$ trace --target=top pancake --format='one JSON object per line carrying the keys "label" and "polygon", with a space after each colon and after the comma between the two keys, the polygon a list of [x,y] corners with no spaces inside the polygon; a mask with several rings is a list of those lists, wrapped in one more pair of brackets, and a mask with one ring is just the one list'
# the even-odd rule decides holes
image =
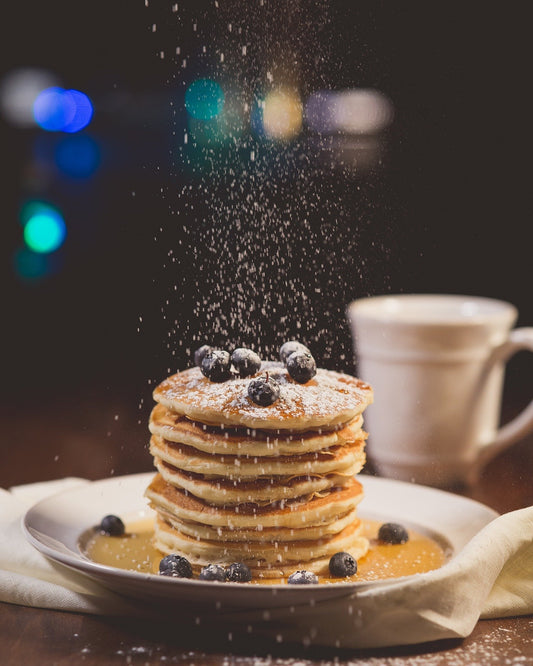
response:
{"label": "top pancake", "polygon": [[[199,368],[195,367],[173,375],[162,382],[154,391],[154,400],[177,413],[199,422],[211,425],[241,426],[269,430],[286,430],[301,431],[332,427],[349,422],[362,412],[372,401],[372,388],[360,380],[348,375],[322,369],[318,369],[315,377],[305,384],[300,384],[294,381],[281,363],[264,362],[259,373],[247,378],[233,378],[221,383],[215,383],[203,376]],[[248,383],[254,378],[267,373],[280,384],[280,398],[267,408],[256,404],[247,396]]]}

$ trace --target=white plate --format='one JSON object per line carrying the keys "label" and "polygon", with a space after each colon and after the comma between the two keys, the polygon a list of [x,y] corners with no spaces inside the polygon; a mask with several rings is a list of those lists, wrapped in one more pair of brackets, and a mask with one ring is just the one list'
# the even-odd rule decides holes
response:
{"label": "white plate", "polygon": [[[159,606],[163,603],[206,611],[234,611],[246,609],[266,609],[315,600],[319,601],[344,596],[356,589],[381,590],[392,580],[354,583],[337,583],[329,585],[293,586],[284,584],[268,585],[251,585],[170,578],[124,570],[96,563],[88,559],[80,550],[79,541],[83,532],[99,523],[105,514],[119,515],[127,522],[148,516],[151,511],[143,494],[154,474],[149,473],[112,478],[95,482],[56,494],[38,503],[27,512],[23,524],[26,536],[31,544],[49,558],[86,575],[112,590],[148,603],[153,602]],[[359,508],[359,516],[368,519],[399,522],[433,537],[450,548],[454,558],[471,538],[499,514],[475,501],[439,490],[398,481],[362,475],[360,479],[364,487],[365,497]]]}

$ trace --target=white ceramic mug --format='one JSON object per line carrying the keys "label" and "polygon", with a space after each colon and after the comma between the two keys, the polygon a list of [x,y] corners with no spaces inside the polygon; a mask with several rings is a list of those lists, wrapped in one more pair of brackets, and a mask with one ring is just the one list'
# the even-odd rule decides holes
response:
{"label": "white ceramic mug", "polygon": [[367,450],[369,458],[381,475],[442,487],[470,481],[491,457],[533,430],[533,401],[506,426],[498,428],[500,414],[505,362],[516,352],[523,349],[533,350],[533,328],[513,328],[518,314],[514,305],[494,299],[453,295],[428,295],[407,294],[364,298],[350,303],[347,312],[352,330],[359,376],[373,386],[374,402],[365,412],[365,430],[369,433]]}

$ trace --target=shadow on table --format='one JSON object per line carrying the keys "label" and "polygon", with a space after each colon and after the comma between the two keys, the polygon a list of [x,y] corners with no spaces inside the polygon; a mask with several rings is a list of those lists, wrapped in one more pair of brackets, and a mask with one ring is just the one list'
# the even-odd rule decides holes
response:
{"label": "shadow on table", "polygon": [[105,618],[106,626],[111,626],[120,634],[126,634],[125,642],[130,643],[133,636],[145,652],[150,652],[153,656],[159,652],[169,652],[171,648],[202,654],[207,663],[212,660],[218,662],[220,656],[230,655],[265,657],[313,659],[328,660],[334,658],[338,661],[351,660],[355,657],[365,658],[385,658],[429,654],[455,648],[461,644],[462,639],[451,639],[416,645],[361,650],[319,646],[310,641],[306,643],[284,643],[282,629],[277,632],[274,628],[271,636],[258,635],[253,632],[237,631],[214,625],[214,623],[196,625],[191,623],[183,624],[180,617],[160,622],[145,622],[129,619]]}

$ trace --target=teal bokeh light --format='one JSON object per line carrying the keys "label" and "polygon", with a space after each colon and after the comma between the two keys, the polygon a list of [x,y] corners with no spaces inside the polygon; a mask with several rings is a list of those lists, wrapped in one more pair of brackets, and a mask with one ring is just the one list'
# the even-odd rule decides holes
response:
{"label": "teal bokeh light", "polygon": [[223,111],[225,99],[224,93],[221,87],[217,82],[210,79],[198,79],[189,85],[185,94],[185,106],[188,113],[195,119],[206,121],[217,117]]}
{"label": "teal bokeh light", "polygon": [[28,248],[36,253],[49,253],[58,249],[64,242],[66,235],[66,226],[62,216],[57,210],[44,204],[40,206],[34,204],[34,210],[25,222],[24,231],[24,240]]}
{"label": "teal bokeh light", "polygon": [[46,276],[50,273],[49,255],[34,252],[26,247],[18,249],[14,256],[14,268],[16,273],[21,280],[28,282],[35,282]]}

